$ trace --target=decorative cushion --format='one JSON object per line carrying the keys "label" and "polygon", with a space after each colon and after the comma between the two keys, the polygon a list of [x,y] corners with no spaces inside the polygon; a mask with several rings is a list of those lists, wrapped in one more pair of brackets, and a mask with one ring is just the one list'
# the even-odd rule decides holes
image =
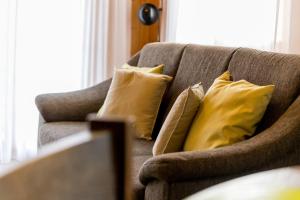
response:
{"label": "decorative cushion", "polygon": [[[126,63],[123,65],[122,65],[121,69],[125,69],[128,70],[142,72],[147,73],[151,73],[162,74],[163,72],[164,66],[163,64],[150,68],[152,67],[142,67],[132,66]],[[101,107],[98,112],[98,113],[102,113],[101,112],[102,107]]]}
{"label": "decorative cushion", "polygon": [[166,75],[147,73],[140,72],[129,70],[121,69],[117,69],[114,74],[112,82],[102,108],[99,110],[98,115],[99,117],[104,116],[108,116],[131,117],[135,118],[135,122],[134,126],[136,130],[136,136],[143,139],[151,140],[152,131],[157,115],[161,101],[168,84],[172,79],[172,77]]}
{"label": "decorative cushion", "polygon": [[124,64],[122,67],[122,69],[124,69],[136,71],[148,73],[153,73],[162,74],[163,72],[164,66],[163,64],[150,68],[152,67],[141,67],[131,66],[127,64]]}
{"label": "decorative cushion", "polygon": [[203,88],[201,84],[197,84],[185,90],[179,95],[171,109],[160,131],[153,148],[153,155],[157,155],[165,153],[181,151],[186,137],[186,135],[201,102],[204,96]]}
{"label": "decorative cushion", "polygon": [[[234,82],[243,79],[257,85],[267,85],[272,84],[277,86],[272,94],[272,98],[264,115],[257,128],[256,132],[261,132],[272,125],[276,121],[277,121],[293,102],[300,93],[300,56],[298,55],[286,54],[262,51],[253,49],[243,48],[238,48],[230,61],[228,68],[232,75]],[[174,84],[175,79],[173,81]]]}
{"label": "decorative cushion", "polygon": [[[206,92],[213,82],[218,76],[226,71],[229,62],[235,50],[235,48],[218,47],[188,44],[184,50],[177,71],[176,76],[173,76],[174,78],[162,102],[162,104],[153,134],[158,134],[168,114],[177,98],[181,93],[182,91],[191,86],[200,82],[201,80],[203,87],[204,91]],[[158,60],[160,61],[152,64],[163,63],[166,65],[164,72],[167,70],[167,61]],[[173,55],[168,55],[170,56],[165,58],[173,59],[175,57]],[[153,53],[156,49],[154,47]],[[140,66],[146,66],[145,64]],[[169,54],[170,50],[167,51]]]}
{"label": "decorative cushion", "polygon": [[244,80],[240,80],[235,82],[230,81],[230,73],[227,71],[215,80],[205,96],[198,112],[193,122],[184,145],[184,151],[199,150],[207,150],[232,144],[242,140],[247,136],[251,136],[254,134],[257,124],[262,118],[271,98],[274,89],[274,85],[258,86]]}

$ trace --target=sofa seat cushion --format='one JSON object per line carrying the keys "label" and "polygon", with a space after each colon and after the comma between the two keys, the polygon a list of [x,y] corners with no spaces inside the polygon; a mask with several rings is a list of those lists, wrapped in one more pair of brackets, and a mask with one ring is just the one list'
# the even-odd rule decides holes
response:
{"label": "sofa seat cushion", "polygon": [[[152,148],[155,141],[148,141],[141,139],[133,139],[132,160],[132,164],[131,162],[132,170],[132,174],[133,194],[136,199],[144,199],[145,186],[140,183],[139,178],[139,171],[145,161],[152,157]],[[39,132],[40,136],[39,137],[41,145],[46,145],[44,144],[50,143],[67,136],[77,133],[81,131],[87,130],[88,126],[87,122],[53,122],[49,123],[46,123],[41,126]]]}
{"label": "sofa seat cushion", "polygon": [[151,155],[142,155],[140,156],[133,156],[132,173],[132,178],[133,194],[134,198],[133,199],[137,200],[144,199],[145,191],[145,187],[141,182],[140,184],[139,177],[139,172],[142,166],[145,161],[152,157]]}
{"label": "sofa seat cushion", "polygon": [[139,172],[142,167],[143,163],[147,160],[152,157],[152,150],[154,143],[154,141],[149,141],[141,139],[135,139],[133,140],[132,157],[132,176],[133,194],[134,198],[132,199],[137,200],[144,199],[145,191],[145,187],[139,180]]}
{"label": "sofa seat cushion", "polygon": [[87,122],[80,122],[70,121],[66,122],[53,122],[45,123],[39,127],[39,144],[42,145],[53,142],[64,137],[83,131],[88,129]]}
{"label": "sofa seat cushion", "polygon": [[135,139],[133,140],[133,144],[132,155],[135,156],[139,156],[143,155],[152,156],[152,150],[154,143],[154,141],[149,141],[141,139]]}

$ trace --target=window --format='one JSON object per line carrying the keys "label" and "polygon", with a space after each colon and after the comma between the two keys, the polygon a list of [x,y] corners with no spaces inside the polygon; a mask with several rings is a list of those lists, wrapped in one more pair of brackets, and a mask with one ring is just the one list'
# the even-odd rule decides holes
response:
{"label": "window", "polygon": [[1,3],[0,12],[2,16],[0,26],[0,39],[6,45],[1,48],[2,59],[0,64],[1,76],[0,101],[1,117],[0,125],[1,151],[0,153],[1,161],[8,161],[12,159],[12,155],[17,159],[21,159],[35,153],[37,148],[38,112],[34,102],[36,96],[43,93],[60,92],[80,89],[82,84],[82,64],[83,50],[82,52],[84,25],[83,27],[84,15],[84,0],[24,0],[20,1],[12,0],[3,0]]}
{"label": "window", "polygon": [[195,43],[207,45],[234,46],[250,47],[255,48],[270,50],[274,48],[276,37],[276,28],[278,4],[277,0],[168,0],[167,35],[166,40],[185,43]]}

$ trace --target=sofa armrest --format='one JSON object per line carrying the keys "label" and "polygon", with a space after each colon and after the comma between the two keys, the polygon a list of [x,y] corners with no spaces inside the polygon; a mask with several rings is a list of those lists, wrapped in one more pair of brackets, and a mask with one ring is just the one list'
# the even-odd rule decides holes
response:
{"label": "sofa armrest", "polygon": [[99,84],[89,88],[72,92],[47,94],[44,94],[37,96],[35,101],[38,109],[41,115],[46,122],[61,121],[84,121],[86,116],[90,113],[97,112],[104,101],[110,85],[112,79],[109,79]]}
{"label": "sofa armrest", "polygon": [[[72,92],[61,93],[45,94],[40,95],[36,97],[35,101],[38,109],[42,117],[45,122],[62,121],[84,121],[87,114],[97,112],[100,108],[104,101],[109,88],[110,87],[111,79],[109,79],[92,87],[85,89]],[[138,63],[140,55],[140,52],[138,52],[127,61],[127,64],[136,66]]]}
{"label": "sofa armrest", "polygon": [[153,180],[161,180],[169,182],[194,180],[201,178],[207,178],[217,176],[222,176],[239,173],[261,168],[284,156],[298,148],[300,143],[300,96],[299,96],[288,109],[272,126],[250,139],[233,145],[208,151],[201,151],[170,153],[154,157],[145,162],[139,174],[141,182],[146,185],[149,182]]}

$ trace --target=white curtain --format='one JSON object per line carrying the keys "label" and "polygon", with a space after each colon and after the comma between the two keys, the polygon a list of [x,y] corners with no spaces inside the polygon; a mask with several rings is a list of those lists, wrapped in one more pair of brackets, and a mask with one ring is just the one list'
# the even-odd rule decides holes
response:
{"label": "white curtain", "polygon": [[166,27],[164,35],[165,40],[169,42],[197,43],[207,45],[233,46],[235,47],[239,46],[290,53],[300,53],[300,45],[299,41],[300,37],[300,1],[296,0],[167,0],[167,6],[166,10],[167,14],[165,21]]}
{"label": "white curtain", "polygon": [[82,48],[84,10],[85,0],[0,0],[0,163],[5,163],[15,160],[21,160],[29,157],[35,155],[37,148],[37,144],[38,112],[34,103],[34,99],[38,94],[56,92],[61,92],[80,89],[82,81],[82,62],[83,53]]}
{"label": "white curtain", "polygon": [[84,69],[83,73],[85,78],[83,85],[86,87],[96,84],[112,76],[114,68],[121,66],[122,64],[126,62],[130,55],[130,1],[126,0],[87,0],[86,9],[85,45],[86,56],[84,58]]}
{"label": "white curtain", "polygon": [[14,121],[15,117],[14,108],[14,98],[15,94],[14,90],[15,86],[14,81],[15,62],[16,22],[16,1],[12,0],[2,0],[0,3],[0,162],[8,162],[11,158],[14,150]]}
{"label": "white curtain", "polygon": [[299,54],[300,54],[300,1],[298,0],[279,0],[278,5],[279,8],[278,11],[277,30],[276,35],[275,46],[274,50],[280,52]]}
{"label": "white curtain", "polygon": [[56,92],[62,92],[76,90],[90,86],[112,76],[113,69],[124,63],[129,58],[130,34],[130,4],[128,0],[11,0],[0,0],[0,131],[0,163],[5,163],[15,160],[25,159],[36,154],[37,148],[38,112],[34,103],[34,99],[38,94]]}

